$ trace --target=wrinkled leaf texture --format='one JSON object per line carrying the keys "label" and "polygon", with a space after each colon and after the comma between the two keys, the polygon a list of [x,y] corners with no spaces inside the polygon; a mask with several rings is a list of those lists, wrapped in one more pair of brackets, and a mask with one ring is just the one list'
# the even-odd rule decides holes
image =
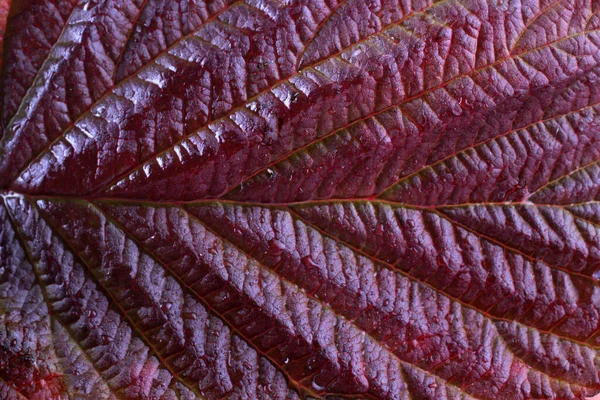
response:
{"label": "wrinkled leaf texture", "polygon": [[0,198],[0,399],[302,399],[584,399],[600,391],[600,0],[13,0],[12,5],[0,1],[0,26],[4,27],[1,83]]}

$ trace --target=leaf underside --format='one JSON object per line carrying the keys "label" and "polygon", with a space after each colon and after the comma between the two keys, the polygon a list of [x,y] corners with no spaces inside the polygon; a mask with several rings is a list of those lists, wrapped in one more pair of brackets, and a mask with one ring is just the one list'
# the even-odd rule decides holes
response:
{"label": "leaf underside", "polygon": [[0,95],[0,399],[413,399],[584,399],[600,392],[600,0],[78,0],[0,0],[0,42],[3,46]]}

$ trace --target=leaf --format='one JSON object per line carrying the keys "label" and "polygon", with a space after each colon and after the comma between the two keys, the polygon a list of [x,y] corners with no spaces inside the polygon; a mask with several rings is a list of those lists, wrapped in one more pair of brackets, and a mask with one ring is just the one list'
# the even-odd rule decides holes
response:
{"label": "leaf", "polygon": [[289,0],[111,0],[26,0],[0,3],[0,27],[2,43],[0,169],[0,395],[2,399],[304,399],[585,399],[600,391],[600,3],[595,0]]}

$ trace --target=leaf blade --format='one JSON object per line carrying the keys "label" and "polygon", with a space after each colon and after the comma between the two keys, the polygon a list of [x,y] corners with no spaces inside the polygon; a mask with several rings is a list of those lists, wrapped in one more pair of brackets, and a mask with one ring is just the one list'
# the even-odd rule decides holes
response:
{"label": "leaf blade", "polygon": [[[50,4],[32,0],[11,21],[5,53],[16,65],[3,74],[4,115],[13,115],[16,102],[22,102],[0,143],[0,391],[4,397],[145,399],[300,398],[439,399],[582,399],[600,390],[600,218],[595,167],[600,157],[597,84],[600,40],[600,4],[595,0],[460,0],[426,1],[290,0],[176,1],[154,0],[66,2],[58,20]],[[41,36],[32,25],[55,19],[57,24]]]}

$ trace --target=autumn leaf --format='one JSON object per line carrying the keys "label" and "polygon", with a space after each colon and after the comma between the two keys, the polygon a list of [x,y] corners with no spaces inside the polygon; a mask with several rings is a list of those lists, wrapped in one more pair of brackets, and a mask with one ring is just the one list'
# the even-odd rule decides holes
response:
{"label": "autumn leaf", "polygon": [[0,27],[2,43],[0,170],[0,396],[4,399],[433,399],[586,399],[600,390],[600,0],[18,0],[0,3]]}

